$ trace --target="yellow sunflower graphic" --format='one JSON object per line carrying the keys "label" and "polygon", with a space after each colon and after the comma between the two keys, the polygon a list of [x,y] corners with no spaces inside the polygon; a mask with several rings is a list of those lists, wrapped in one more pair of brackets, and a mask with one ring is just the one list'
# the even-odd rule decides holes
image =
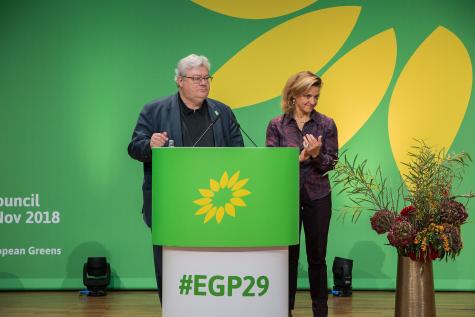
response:
{"label": "yellow sunflower graphic", "polygon": [[206,223],[215,217],[218,224],[220,224],[223,218],[225,213],[232,217],[236,217],[236,207],[245,207],[247,206],[242,197],[248,196],[251,192],[243,187],[248,183],[249,178],[239,180],[240,171],[235,172],[230,178],[225,170],[219,182],[214,179],[210,179],[210,189],[200,189],[198,190],[202,197],[193,201],[193,203],[201,207],[194,214],[198,216],[205,214],[204,223]]}

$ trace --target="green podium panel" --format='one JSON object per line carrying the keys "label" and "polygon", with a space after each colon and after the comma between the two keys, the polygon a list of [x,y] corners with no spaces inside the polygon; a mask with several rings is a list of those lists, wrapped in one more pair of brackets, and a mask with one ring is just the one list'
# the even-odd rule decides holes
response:
{"label": "green podium panel", "polygon": [[178,148],[153,148],[152,179],[152,229],[153,243],[157,245],[188,247],[241,247],[286,246],[298,243],[298,208],[299,174],[298,149],[294,148]]}

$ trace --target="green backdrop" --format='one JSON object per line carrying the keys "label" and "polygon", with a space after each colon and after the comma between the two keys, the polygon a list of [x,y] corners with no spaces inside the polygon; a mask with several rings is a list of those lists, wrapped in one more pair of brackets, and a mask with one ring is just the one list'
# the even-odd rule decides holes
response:
{"label": "green backdrop", "polygon": [[[123,289],[155,287],[150,233],[140,217],[142,166],[128,157],[126,149],[141,107],[151,100],[177,92],[172,73],[178,59],[194,52],[208,56],[215,76],[211,92],[233,107],[238,120],[259,145],[264,145],[267,122],[280,113],[278,95],[291,71],[310,69],[323,76],[325,84],[319,106],[323,112],[335,118],[341,137],[342,148],[369,159],[372,166],[381,164],[388,177],[397,182],[403,146],[413,137],[423,137],[456,151],[465,150],[475,156],[475,145],[472,141],[475,119],[471,60],[475,53],[475,1],[322,0],[318,1],[281,1],[256,9],[251,2],[244,1],[236,8],[226,8],[215,1],[202,1],[201,5],[187,1],[91,1],[21,1],[5,0],[0,2],[0,199],[0,289],[76,289],[82,287],[82,266],[88,256],[107,256],[112,268],[112,287]],[[364,214],[356,224],[341,220],[335,210],[331,225],[327,260],[330,272],[334,255],[354,259],[353,283],[354,289],[394,289],[397,255],[384,236],[377,236],[369,227],[369,214]],[[473,220],[469,217],[470,222],[462,227],[465,248],[455,262],[436,262],[434,269],[436,289],[474,290],[475,231]],[[10,198],[28,197],[38,193],[40,206],[10,206]],[[460,191],[475,189],[475,166],[470,166]],[[304,259],[300,264],[299,287],[308,287],[306,263]],[[336,208],[344,203],[344,197],[333,196]],[[19,224],[15,224],[13,215],[20,216]]]}

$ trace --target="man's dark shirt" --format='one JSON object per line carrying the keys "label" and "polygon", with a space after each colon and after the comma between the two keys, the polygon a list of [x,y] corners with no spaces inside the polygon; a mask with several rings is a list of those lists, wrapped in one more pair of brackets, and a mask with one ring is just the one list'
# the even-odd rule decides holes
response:
{"label": "man's dark shirt", "polygon": [[[203,104],[198,110],[193,110],[187,107],[178,93],[178,102],[180,106],[180,112],[182,132],[182,136],[183,146],[188,147],[192,147],[194,144],[209,126],[211,121],[206,100],[204,100]],[[210,128],[200,141],[195,145],[198,147],[215,147],[213,132],[214,131]]]}
{"label": "man's dark shirt", "polygon": [[338,141],[336,125],[332,119],[316,111],[312,111],[310,115],[310,120],[304,124],[302,131],[298,128],[297,123],[293,117],[289,115],[282,115],[271,120],[267,128],[266,139],[266,146],[273,147],[298,147],[302,152],[303,148],[303,136],[307,134],[311,134],[316,138],[322,135],[322,146],[319,155],[315,158],[310,158],[300,163],[300,188],[305,187],[309,196],[313,200],[323,198],[329,194],[331,190],[328,177],[325,173],[332,170],[338,158]]}

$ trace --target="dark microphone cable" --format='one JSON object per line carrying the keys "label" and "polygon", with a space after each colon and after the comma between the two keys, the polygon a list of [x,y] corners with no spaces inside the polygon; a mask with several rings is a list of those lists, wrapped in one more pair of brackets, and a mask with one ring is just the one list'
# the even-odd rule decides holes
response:
{"label": "dark microphone cable", "polygon": [[233,114],[231,117],[234,122],[238,127],[251,142],[255,147],[259,147],[258,146],[253,140],[243,129],[237,120],[234,116]]}

